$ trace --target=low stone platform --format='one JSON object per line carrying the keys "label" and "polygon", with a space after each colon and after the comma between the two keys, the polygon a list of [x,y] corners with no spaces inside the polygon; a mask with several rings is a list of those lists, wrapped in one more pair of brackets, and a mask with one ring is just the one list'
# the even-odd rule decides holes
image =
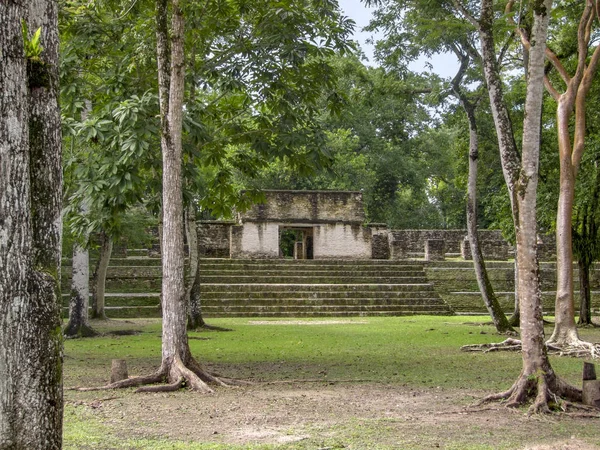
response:
{"label": "low stone platform", "polygon": [[[250,316],[254,317],[406,315],[415,314],[487,314],[478,289],[472,262],[464,261],[357,260],[223,259],[201,259],[203,312],[207,317]],[[106,311],[108,317],[160,317],[161,259],[142,256],[124,258],[112,258],[107,278]],[[489,275],[499,301],[506,312],[512,312],[514,305],[514,268],[512,262],[488,261],[487,266]],[[540,263],[544,314],[553,314],[556,276],[554,263]],[[600,313],[600,265],[596,265],[591,277],[592,289],[592,307],[595,313]],[[70,284],[70,260],[63,260],[62,282],[64,311],[67,315]]]}
{"label": "low stone platform", "polygon": [[[429,314],[444,315],[453,314],[453,310],[441,299],[427,279],[421,263],[378,260],[284,260],[202,259],[201,264],[201,293],[203,314],[208,317],[243,316],[255,317],[318,316],[349,316]],[[159,301],[161,278],[159,258],[130,258],[115,258],[111,262],[106,281],[106,312],[108,317],[160,317]],[[66,260],[63,272],[63,292],[69,292],[70,269]],[[62,299],[66,312],[68,304],[68,293]]]}

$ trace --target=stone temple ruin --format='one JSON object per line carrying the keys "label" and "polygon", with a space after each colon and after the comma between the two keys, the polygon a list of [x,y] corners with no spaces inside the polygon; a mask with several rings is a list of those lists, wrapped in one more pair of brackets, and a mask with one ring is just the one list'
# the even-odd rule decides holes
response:
{"label": "stone temple ruin", "polygon": [[[266,202],[238,214],[235,221],[205,221],[198,224],[198,251],[201,257],[199,269],[202,310],[205,317],[236,316],[256,317],[359,316],[394,316],[416,314],[459,314],[486,313],[476,280],[465,230],[391,230],[381,224],[366,224],[361,192],[336,191],[265,191]],[[106,309],[108,317],[160,317],[161,262],[158,244],[158,233],[154,232],[150,248],[123,248],[112,257],[106,280]],[[480,230],[479,234],[489,276],[500,304],[508,313],[514,309],[514,262],[510,260],[513,250],[497,230]],[[556,284],[553,240],[543,237],[544,243],[539,243],[542,298],[544,312],[553,313]],[[600,311],[600,264],[591,273],[593,310]],[[64,312],[68,312],[71,269],[63,266],[62,286]]]}
{"label": "stone temple ruin", "polygon": [[[385,224],[365,224],[365,216],[361,192],[351,191],[298,191],[266,190],[266,203],[255,205],[246,212],[237,214],[236,222],[210,221],[201,222],[198,230],[201,256],[241,259],[279,258],[310,259],[324,260],[331,259],[396,259],[423,258],[430,261],[443,260],[448,256],[461,256],[466,260],[472,259],[465,230],[389,230]],[[507,260],[513,250],[497,230],[481,230],[480,238],[484,256],[490,260]]]}

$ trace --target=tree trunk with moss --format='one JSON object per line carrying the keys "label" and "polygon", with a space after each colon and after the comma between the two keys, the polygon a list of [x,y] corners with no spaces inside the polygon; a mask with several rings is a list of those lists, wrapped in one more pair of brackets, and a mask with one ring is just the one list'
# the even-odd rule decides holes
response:
{"label": "tree trunk with moss", "polygon": [[[60,311],[61,202],[62,192],[60,113],[58,106],[58,56],[57,1],[32,0],[28,2],[0,2],[0,159],[0,288],[0,448],[29,449],[60,449],[62,442],[62,339]],[[39,56],[25,55],[21,19],[26,23],[31,34],[41,27],[41,44],[43,48]]]}
{"label": "tree trunk with moss", "polygon": [[592,325],[591,302],[590,275],[590,265],[580,259],[578,262],[580,289],[580,311],[578,324],[583,325]]}
{"label": "tree trunk with moss", "polygon": [[93,275],[92,296],[92,318],[105,320],[107,319],[105,311],[105,294],[106,278],[113,247],[113,239],[103,231],[100,234],[100,242],[99,255]]}
{"label": "tree trunk with moss", "polygon": [[201,312],[199,260],[198,238],[197,227],[197,223],[195,219],[195,211],[194,207],[190,205],[186,212],[186,234],[189,251],[189,269],[186,286],[186,303],[188,306],[188,316],[187,327],[192,330],[203,327],[205,324]]}

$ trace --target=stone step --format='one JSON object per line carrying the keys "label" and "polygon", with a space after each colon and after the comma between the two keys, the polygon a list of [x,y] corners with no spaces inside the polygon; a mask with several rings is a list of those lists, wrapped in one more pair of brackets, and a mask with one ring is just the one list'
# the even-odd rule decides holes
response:
{"label": "stone step", "polygon": [[[453,292],[446,294],[440,296],[448,303],[452,305],[453,309],[458,312],[469,312],[473,313],[478,312],[488,314],[479,292]],[[497,291],[495,294],[502,308],[506,312],[512,312],[514,309],[514,292],[506,291]],[[553,313],[555,309],[555,305],[556,291],[542,291],[542,306],[544,313]],[[600,304],[600,291],[592,291],[591,296],[592,303]],[[576,302],[578,302],[578,293],[576,290]]]}
{"label": "stone step", "polygon": [[[375,276],[402,277],[425,277],[423,270],[393,270],[389,268],[382,268],[372,267],[371,270],[364,270],[317,268],[309,270],[280,270],[274,269],[224,270],[215,269],[205,270],[203,267],[200,272],[203,280],[206,277],[255,277],[259,276],[288,277],[304,277],[309,278],[322,276],[326,275],[330,277],[371,277]],[[109,266],[107,270],[107,278],[127,278],[162,277],[162,268],[159,266],[132,266]],[[71,277],[72,269],[68,266],[63,266],[62,271],[63,276],[67,277]]]}
{"label": "stone step", "polygon": [[[453,314],[443,307],[442,309],[416,310],[403,309],[401,310],[393,309],[387,310],[369,311],[350,309],[343,310],[325,311],[318,309],[287,311],[254,310],[246,311],[242,311],[238,310],[225,312],[212,310],[203,311],[203,317],[208,318],[231,317],[254,317],[258,318],[265,317],[364,317],[387,316],[437,315],[444,316]],[[161,314],[160,309],[153,307],[124,307],[120,308],[111,308],[106,310],[107,317],[115,319],[120,318],[160,318]],[[68,318],[68,308],[63,308],[63,318]]]}
{"label": "stone step", "polygon": [[127,256],[130,257],[147,257],[149,252],[150,251],[146,248],[140,248],[136,249],[127,249]]}
{"label": "stone step", "polygon": [[235,284],[245,284],[249,283],[258,284],[298,284],[302,283],[323,284],[376,284],[380,283],[387,284],[425,284],[428,279],[424,276],[419,277],[383,276],[337,276],[333,274],[329,275],[314,276],[308,277],[300,276],[252,275],[228,276],[205,276],[201,278],[201,284],[222,284],[226,285]]}
{"label": "stone step", "polygon": [[203,310],[203,314],[207,317],[294,317],[361,316],[384,316],[427,315],[451,315],[454,313],[447,308],[437,308],[415,307],[410,309],[402,308],[394,309],[389,307],[380,309],[351,307],[346,309],[342,309],[338,307],[327,308],[320,306],[321,307],[291,308],[293,309],[275,308],[262,308],[260,307],[240,309],[231,308],[224,312],[220,310],[214,310],[207,308]]}
{"label": "stone step", "polygon": [[[107,293],[134,293],[157,292],[161,292],[162,279],[158,277],[139,277],[131,279],[125,278],[107,278],[105,288]],[[62,292],[70,292],[70,280],[64,276],[61,281]]]}
{"label": "stone step", "polygon": [[[110,307],[106,306],[105,309],[106,316],[110,319],[123,318],[161,318],[161,311],[159,307],[155,306],[141,306],[135,307],[127,306],[123,307],[119,306]],[[63,307],[63,317],[68,319],[68,307]]]}
{"label": "stone step", "polygon": [[[109,264],[109,267],[136,266],[161,266],[161,258],[152,258],[143,256],[139,257],[133,257],[129,256],[125,258],[117,257],[111,257]],[[72,263],[72,259],[68,258],[63,258],[62,263],[63,267],[71,267]],[[96,259],[90,258],[90,268],[92,269],[96,263]]]}
{"label": "stone step", "polygon": [[[157,306],[160,302],[160,293],[105,293],[105,305],[108,307],[116,307],[120,306],[125,307],[152,306]],[[62,302],[63,306],[68,306],[70,298],[70,294],[62,294]]]}
{"label": "stone step", "polygon": [[281,306],[290,307],[334,307],[345,308],[359,305],[376,309],[384,306],[401,308],[406,307],[410,308],[413,306],[434,307],[446,307],[445,303],[439,298],[425,297],[420,298],[378,299],[372,298],[320,298],[314,299],[306,298],[250,299],[232,299],[228,298],[218,299],[202,299],[202,308],[209,307],[222,308],[225,310],[229,307],[238,307],[245,306],[277,307]]}
{"label": "stone step", "polygon": [[201,291],[206,292],[252,292],[271,291],[291,289],[313,292],[318,291],[354,291],[358,290],[363,291],[433,291],[433,286],[429,283],[407,284],[298,284],[294,285],[286,284],[276,284],[264,283],[262,284],[232,284],[228,285],[218,284],[201,284]]}
{"label": "stone step", "polygon": [[[128,266],[109,266],[107,269],[107,279],[114,278],[139,278],[162,277],[162,268],[159,266],[144,266],[142,265],[138,266],[130,265]],[[70,277],[72,272],[72,268],[63,266],[62,271],[63,276]],[[92,274],[90,274],[90,279],[92,279]]]}
{"label": "stone step", "polygon": [[221,276],[234,276],[245,275],[247,276],[259,274],[264,275],[274,275],[285,276],[285,275],[310,277],[326,274],[334,276],[371,276],[375,275],[398,276],[424,276],[423,270],[415,268],[407,268],[399,265],[399,269],[391,267],[363,266],[359,268],[348,266],[336,266],[326,267],[316,266],[308,268],[304,266],[296,268],[287,267],[285,266],[278,268],[271,267],[257,268],[251,266],[247,268],[243,269],[206,268],[202,265],[199,272],[204,276],[220,275]]}
{"label": "stone step", "polygon": [[392,260],[362,259],[316,259],[298,260],[281,258],[273,259],[240,259],[218,258],[201,258],[199,263],[203,266],[208,265],[231,266],[238,266],[251,265],[255,266],[266,265],[286,265],[290,266],[311,265],[319,265],[336,266],[340,265],[363,266],[385,266],[389,265],[412,266],[423,267],[423,262],[416,262]]}
{"label": "stone step", "polygon": [[293,289],[283,290],[261,291],[239,291],[235,292],[224,289],[223,290],[207,292],[201,290],[201,297],[202,301],[217,300],[225,298],[230,299],[292,299],[296,298],[307,299],[336,298],[341,299],[362,298],[383,299],[422,298],[431,298],[435,296],[431,289],[420,291],[374,291],[354,290],[350,291],[345,289],[320,291],[309,291]]}

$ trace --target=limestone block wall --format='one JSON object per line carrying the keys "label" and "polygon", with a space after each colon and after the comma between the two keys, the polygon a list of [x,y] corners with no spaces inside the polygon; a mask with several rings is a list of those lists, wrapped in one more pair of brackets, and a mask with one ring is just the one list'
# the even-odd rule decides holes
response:
{"label": "limestone block wall", "polygon": [[362,224],[365,218],[361,192],[335,191],[283,191],[267,190],[263,192],[266,197],[266,203],[253,206],[249,211],[239,214],[239,220],[242,224],[247,221],[263,221],[304,223],[325,222],[348,222]]}
{"label": "limestone block wall", "polygon": [[[391,242],[393,258],[412,257],[424,254],[425,244],[427,240],[444,240],[445,244],[445,252],[448,254],[455,254],[457,257],[461,252],[461,244],[467,234],[467,230],[391,230]],[[504,242],[507,247],[507,253],[510,246],[503,238],[500,230],[479,230],[480,241],[483,245],[488,241]]]}
{"label": "limestone block wall", "polygon": [[264,222],[247,222],[242,225],[236,225],[231,227],[231,258],[279,258],[279,224]]}
{"label": "limestone block wall", "polygon": [[199,255],[200,257],[209,258],[226,258],[230,257],[230,240],[231,228],[235,222],[215,221],[202,221],[197,224]]}
{"label": "limestone block wall", "polygon": [[348,224],[338,223],[336,224],[325,224],[314,227],[314,259],[333,259],[337,258],[350,259],[370,259],[372,255],[371,233],[370,229],[358,224]]}

